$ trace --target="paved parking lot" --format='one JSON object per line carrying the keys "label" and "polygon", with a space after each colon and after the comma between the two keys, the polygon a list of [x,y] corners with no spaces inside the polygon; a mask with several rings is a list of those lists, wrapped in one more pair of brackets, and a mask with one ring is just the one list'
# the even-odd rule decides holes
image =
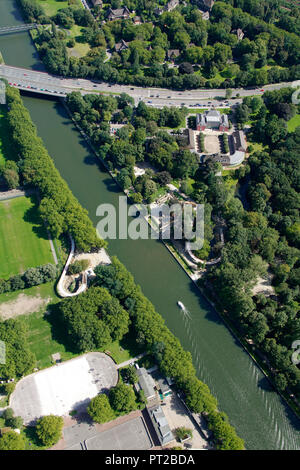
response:
{"label": "paved parking lot", "polygon": [[115,365],[111,358],[102,353],[95,352],[86,354],[77,358],[70,360],[28,376],[23,379],[18,383],[14,392],[11,397],[10,405],[16,415],[22,417],[25,424],[34,424],[35,420],[41,416],[51,414],[62,416],[67,414],[73,409],[79,410],[85,407],[94,396],[109,389],[117,384],[118,374]]}
{"label": "paved parking lot", "polygon": [[194,423],[189,416],[186,409],[181,401],[177,396],[176,393],[171,393],[173,394],[163,399],[165,404],[162,408],[172,432],[174,432],[176,428],[183,427],[187,428],[192,430],[193,436],[188,442],[188,447],[195,449],[206,449],[209,447],[207,442],[201,435],[198,429],[194,424]]}
{"label": "paved parking lot", "polygon": [[106,431],[101,432],[85,441],[86,450],[146,450],[152,448],[152,443],[142,417],[139,417],[132,420],[114,427]]}

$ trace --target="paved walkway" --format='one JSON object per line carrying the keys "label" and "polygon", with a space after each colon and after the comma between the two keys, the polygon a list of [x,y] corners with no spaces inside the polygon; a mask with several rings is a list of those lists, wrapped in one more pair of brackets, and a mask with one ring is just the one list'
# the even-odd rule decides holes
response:
{"label": "paved walkway", "polygon": [[147,353],[145,352],[138,355],[134,358],[132,358],[117,365],[116,366],[117,369],[119,369],[127,366],[132,364],[137,361],[143,357],[147,355]]}

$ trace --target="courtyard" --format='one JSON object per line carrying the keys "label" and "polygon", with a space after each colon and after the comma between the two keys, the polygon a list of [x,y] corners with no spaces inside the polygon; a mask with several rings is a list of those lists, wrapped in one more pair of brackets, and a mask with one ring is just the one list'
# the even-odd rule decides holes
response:
{"label": "courtyard", "polygon": [[10,406],[14,411],[15,415],[23,418],[24,424],[28,425],[32,424],[41,416],[52,414],[62,416],[64,416],[75,410],[77,411],[85,408],[91,399],[99,393],[103,393],[117,384],[118,378],[117,370],[113,361],[110,357],[102,353],[96,352],[86,354],[77,358],[70,360],[28,376],[18,382],[15,390],[11,397]]}

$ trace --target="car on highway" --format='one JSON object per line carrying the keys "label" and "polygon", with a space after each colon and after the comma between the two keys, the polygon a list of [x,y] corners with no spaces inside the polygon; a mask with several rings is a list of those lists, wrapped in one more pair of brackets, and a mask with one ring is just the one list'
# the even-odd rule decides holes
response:
{"label": "car on highway", "polygon": [[152,103],[151,99],[150,101],[149,99],[148,103]]}
{"label": "car on highway", "polygon": [[264,92],[264,89],[259,90],[262,92]]}

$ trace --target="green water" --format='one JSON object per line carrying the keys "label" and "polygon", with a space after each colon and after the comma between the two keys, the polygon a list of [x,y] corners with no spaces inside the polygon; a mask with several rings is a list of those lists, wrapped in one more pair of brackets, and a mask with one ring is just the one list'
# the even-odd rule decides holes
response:
{"label": "green water", "polygon": [[[183,346],[192,353],[193,359],[199,378],[206,382],[219,401],[221,409],[228,414],[239,435],[245,439],[247,449],[299,449],[299,422],[277,394],[273,391],[265,377],[225,326],[218,316],[197,290],[192,282],[161,243],[153,240],[110,240],[109,245],[110,254],[116,254],[133,274],[145,293],[165,319],[167,325],[180,340]],[[97,224],[96,209],[100,203],[111,203],[118,207],[119,189],[109,175],[100,168],[61,105],[50,99],[24,96],[24,102],[30,113],[47,148],[57,167],[82,205],[87,209],[93,222]],[[28,33],[21,33],[0,38],[0,49],[7,64],[29,67],[39,67]],[[13,0],[0,0],[0,25],[11,25],[19,22]],[[190,314],[190,318],[177,307],[178,300],[184,303]]]}

